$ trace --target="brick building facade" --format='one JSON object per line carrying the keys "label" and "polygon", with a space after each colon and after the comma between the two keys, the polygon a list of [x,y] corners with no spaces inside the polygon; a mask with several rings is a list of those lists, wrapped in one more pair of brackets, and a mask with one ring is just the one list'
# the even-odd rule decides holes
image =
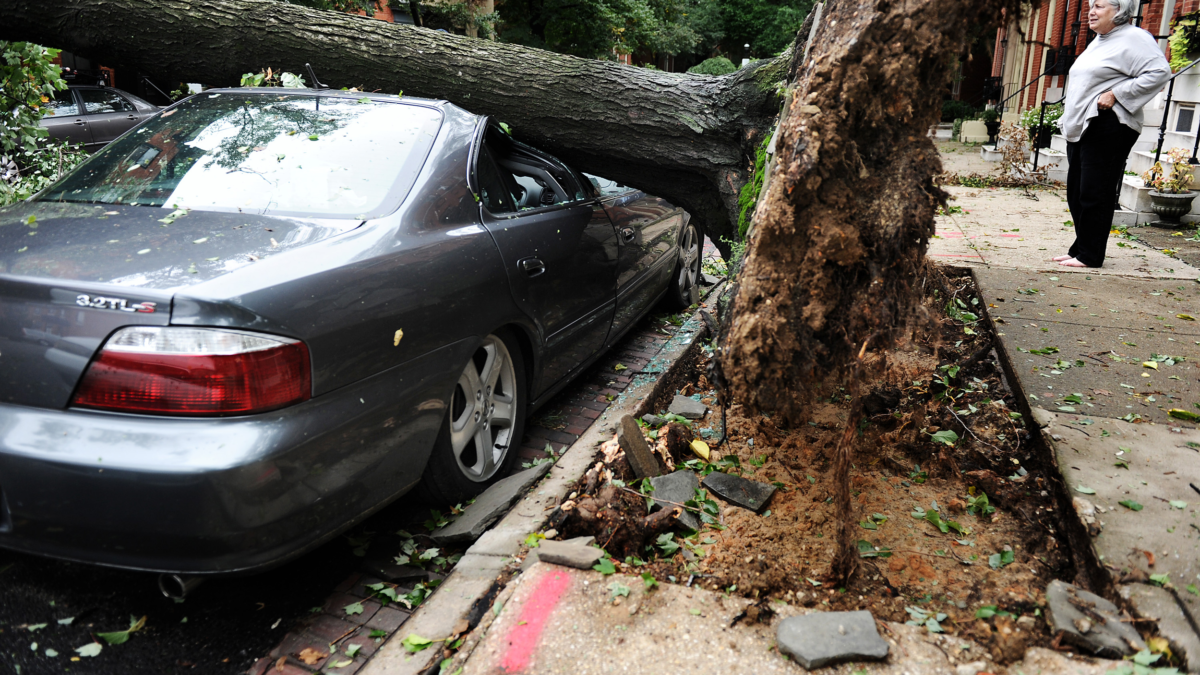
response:
{"label": "brick building facade", "polygon": [[[1043,101],[1056,101],[1062,97],[1067,71],[1075,55],[1081,54],[1094,34],[1089,31],[1087,17],[1089,0],[1043,0],[1038,7],[1025,7],[1019,16],[1010,17],[997,32],[991,73],[993,84],[1003,93],[992,102],[1000,104],[1006,112],[1020,112],[1039,105]],[[1165,51],[1172,18],[1200,10],[1200,0],[1141,0],[1135,24],[1162,38],[1160,42]]]}

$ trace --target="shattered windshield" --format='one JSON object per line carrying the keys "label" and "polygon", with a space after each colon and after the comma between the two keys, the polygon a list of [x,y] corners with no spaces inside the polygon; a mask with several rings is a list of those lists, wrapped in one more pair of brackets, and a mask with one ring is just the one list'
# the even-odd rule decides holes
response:
{"label": "shattered windshield", "polygon": [[369,218],[384,215],[398,206],[423,163],[441,122],[441,112],[429,107],[368,98],[229,92],[198,95],[163,113],[108,146],[42,196],[43,200],[343,218]]}

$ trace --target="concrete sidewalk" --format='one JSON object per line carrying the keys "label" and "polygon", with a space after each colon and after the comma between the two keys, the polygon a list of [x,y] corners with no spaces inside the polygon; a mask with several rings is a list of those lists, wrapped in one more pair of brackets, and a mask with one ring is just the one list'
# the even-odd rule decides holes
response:
{"label": "concrete sidewalk", "polygon": [[[1200,270],[1151,248],[1113,235],[1103,269],[1066,269],[1048,259],[1064,253],[1074,238],[1063,190],[978,189],[953,186],[946,189],[955,197],[951,214],[939,217],[929,256],[972,268],[982,300],[997,330],[1000,351],[1012,367],[1013,385],[1024,392],[1083,521],[1093,534],[1094,556],[1112,572],[1118,591],[1141,617],[1158,619],[1160,632],[1188,659],[1190,672],[1200,672],[1200,489],[1200,433],[1194,423],[1171,416],[1170,410],[1200,413]],[[948,166],[961,173],[992,170],[979,159],[943,154]]]}

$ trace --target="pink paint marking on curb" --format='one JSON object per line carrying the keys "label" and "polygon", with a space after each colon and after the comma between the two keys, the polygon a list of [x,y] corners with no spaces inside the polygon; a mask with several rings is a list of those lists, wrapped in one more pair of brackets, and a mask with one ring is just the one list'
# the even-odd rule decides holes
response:
{"label": "pink paint marking on curb", "polygon": [[509,644],[500,661],[500,667],[505,672],[516,672],[524,670],[529,664],[549,617],[573,581],[571,573],[561,568],[547,571],[538,582],[529,599],[522,609],[516,624],[508,633],[504,641]]}

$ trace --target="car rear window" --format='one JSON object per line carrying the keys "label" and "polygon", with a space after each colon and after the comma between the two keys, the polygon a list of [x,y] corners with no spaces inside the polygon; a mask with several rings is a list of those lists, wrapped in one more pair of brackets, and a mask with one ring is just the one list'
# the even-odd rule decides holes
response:
{"label": "car rear window", "polygon": [[441,125],[442,113],[433,107],[368,98],[235,92],[220,92],[194,96],[111,143],[42,196],[44,200],[341,218],[374,218],[396,209],[414,180]]}

